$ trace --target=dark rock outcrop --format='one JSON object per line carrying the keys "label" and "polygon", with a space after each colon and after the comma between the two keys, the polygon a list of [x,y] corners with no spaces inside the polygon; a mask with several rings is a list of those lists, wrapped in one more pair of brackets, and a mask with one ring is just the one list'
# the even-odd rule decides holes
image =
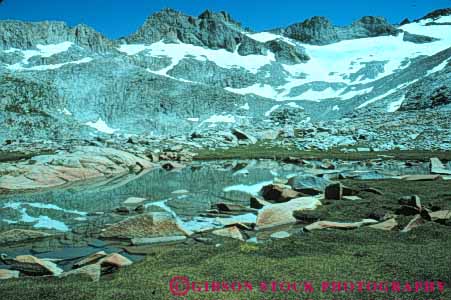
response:
{"label": "dark rock outcrop", "polygon": [[35,48],[39,44],[55,44],[68,41],[89,49],[96,52],[115,52],[114,43],[88,26],[81,24],[72,28],[63,22],[48,21],[42,22],[27,22],[7,20],[5,21],[0,21],[0,32],[3,32],[0,36],[0,49],[16,48],[23,49]]}
{"label": "dark rock outcrop", "polygon": [[240,31],[240,26],[238,22],[234,22],[226,12],[214,13],[210,11],[206,11],[197,18],[189,16],[171,9],[166,9],[150,16],[139,30],[124,40],[129,43],[144,43],[148,44],[163,40],[170,42],[179,41],[190,44],[207,47],[213,49],[224,49],[233,52],[238,44],[244,39],[244,35]]}
{"label": "dark rock outcrop", "polygon": [[386,19],[382,17],[367,16],[358,20],[349,26],[343,27],[334,26],[327,18],[316,16],[301,23],[297,23],[287,27],[288,28],[272,30],[274,32],[299,41],[305,43],[316,45],[325,45],[344,40],[391,35],[397,35],[400,31],[395,27],[388,23]]}
{"label": "dark rock outcrop", "polygon": [[425,16],[421,18],[416,20],[417,21],[425,19],[434,19],[438,18],[442,16],[446,16],[451,15],[451,8],[444,8],[442,9],[438,9],[431,12],[425,15]]}
{"label": "dark rock outcrop", "polygon": [[449,63],[442,71],[436,72],[426,77],[411,85],[408,89],[405,97],[406,97],[399,110],[417,110],[421,109],[432,108],[443,105],[450,104],[451,102],[451,78],[449,75],[451,71],[451,66]]}
{"label": "dark rock outcrop", "polygon": [[306,54],[305,49],[299,46],[293,45],[281,40],[277,39],[277,40],[268,41],[265,45],[275,54],[276,60],[281,63],[288,64],[297,64],[308,61],[311,58]]}
{"label": "dark rock outcrop", "polygon": [[418,44],[421,44],[433,42],[439,40],[437,39],[432,37],[414,34],[412,34],[408,32],[404,32],[403,41],[410,42]]}
{"label": "dark rock outcrop", "polygon": [[309,59],[305,53],[303,48],[299,46],[295,47],[282,41],[273,41],[265,44],[250,38],[244,34],[240,24],[232,19],[228,13],[224,12],[215,13],[208,10],[203,13],[196,18],[170,9],[166,9],[149,17],[141,28],[135,33],[123,40],[129,43],[141,43],[150,44],[162,40],[168,42],[176,42],[180,41],[184,43],[205,47],[212,49],[224,49],[231,52],[237,51],[239,55],[266,55],[269,49],[276,54],[276,58],[281,60],[282,63],[294,64],[306,61]]}

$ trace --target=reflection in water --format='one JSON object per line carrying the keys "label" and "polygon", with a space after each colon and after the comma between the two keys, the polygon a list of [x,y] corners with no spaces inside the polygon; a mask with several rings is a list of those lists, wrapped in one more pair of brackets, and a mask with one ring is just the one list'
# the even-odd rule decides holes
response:
{"label": "reflection in water", "polygon": [[[148,199],[147,205],[151,204],[176,215],[192,226],[201,226],[192,219],[202,222],[199,214],[210,208],[211,204],[225,201],[248,205],[250,195],[256,195],[262,186],[272,182],[276,177],[283,178],[308,171],[308,167],[291,164],[283,164],[270,160],[241,161],[198,162],[191,166],[177,171],[153,170],[133,180],[129,179],[119,184],[86,188],[81,186],[62,190],[51,190],[37,193],[5,196],[0,197],[0,231],[17,227],[32,226],[36,228],[46,228],[67,231],[72,225],[85,222],[89,213],[102,212],[109,212],[118,207],[129,197],[140,197]],[[397,175],[409,173],[423,174],[428,170],[423,164],[417,168],[407,169],[397,162],[376,167],[370,167],[357,163],[344,162],[337,167],[344,172],[364,171],[368,179],[384,177],[382,173]],[[172,192],[183,190],[189,191],[182,195]],[[205,223],[212,223],[212,220],[204,219]],[[362,176],[361,172],[355,174]]]}

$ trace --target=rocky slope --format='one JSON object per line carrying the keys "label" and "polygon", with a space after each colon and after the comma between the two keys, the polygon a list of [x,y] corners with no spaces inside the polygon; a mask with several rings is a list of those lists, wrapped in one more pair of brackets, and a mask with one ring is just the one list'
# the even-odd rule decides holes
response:
{"label": "rocky slope", "polygon": [[265,129],[289,125],[298,127],[318,121],[329,121],[345,117],[386,114],[388,119],[397,110],[441,109],[449,104],[451,43],[450,27],[451,17],[449,9],[435,11],[414,22],[404,21],[401,26],[390,24],[382,17],[364,17],[347,26],[339,27],[322,17],[317,17],[283,28],[256,33],[244,28],[227,13],[206,11],[197,17],[167,9],[150,16],[136,32],[117,40],[110,40],[86,25],[79,25],[72,28],[61,22],[44,22],[0,21],[0,123],[0,141],[23,138],[40,139],[87,139],[104,134],[174,135],[219,131],[229,127]]}

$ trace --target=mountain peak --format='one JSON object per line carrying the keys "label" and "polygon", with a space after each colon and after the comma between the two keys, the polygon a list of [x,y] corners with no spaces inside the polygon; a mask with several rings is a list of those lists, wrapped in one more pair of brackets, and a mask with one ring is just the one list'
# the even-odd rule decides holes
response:
{"label": "mountain peak", "polygon": [[299,41],[305,43],[317,45],[325,45],[343,40],[388,35],[396,35],[399,31],[384,18],[375,16],[366,16],[361,18],[348,26],[342,27],[334,26],[328,18],[320,16],[315,16],[300,23],[296,23],[284,29],[273,30],[275,32]]}
{"label": "mountain peak", "polygon": [[189,16],[171,9],[166,9],[150,16],[138,31],[126,38],[127,43],[153,43],[161,40],[172,41],[178,40],[184,43],[208,47],[214,49],[225,49],[229,51],[234,51],[238,43],[244,39],[241,28],[239,23],[233,20],[228,13],[223,11],[216,13],[209,10],[205,11],[197,17]]}
{"label": "mountain peak", "polygon": [[434,19],[443,16],[447,16],[451,15],[451,8],[445,8],[441,9],[438,9],[431,12],[427,14],[423,17],[415,21],[417,21],[425,19]]}

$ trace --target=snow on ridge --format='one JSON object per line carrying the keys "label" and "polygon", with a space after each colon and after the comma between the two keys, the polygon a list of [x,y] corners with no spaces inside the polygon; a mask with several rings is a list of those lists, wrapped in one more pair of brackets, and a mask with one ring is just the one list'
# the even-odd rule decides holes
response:
{"label": "snow on ridge", "polygon": [[119,130],[117,129],[113,129],[108,126],[105,121],[103,121],[100,117],[96,122],[92,122],[90,121],[84,124],[86,125],[96,129],[98,131],[109,134],[113,134],[115,132]]}
{"label": "snow on ridge", "polygon": [[209,119],[204,120],[201,124],[206,123],[235,123],[236,121],[235,117],[232,115],[213,115],[208,118]]}
{"label": "snow on ridge", "polygon": [[15,48],[11,48],[3,51],[7,53],[21,52],[24,58],[23,63],[27,63],[29,58],[36,56],[47,57],[67,51],[73,44],[72,42],[66,42],[68,41],[57,44],[49,44],[45,45],[41,44],[36,45],[37,50],[30,49],[28,50],[19,49]]}
{"label": "snow on ridge", "polygon": [[239,107],[239,109],[248,110],[250,109],[250,107],[248,103],[245,103],[245,104]]}
{"label": "snow on ridge", "polygon": [[252,39],[262,43],[265,43],[269,41],[277,40],[281,40],[291,45],[295,46],[295,45],[299,43],[287,37],[280,35],[268,32],[261,32],[255,33],[243,32],[243,34],[244,34]]}
{"label": "snow on ridge", "polygon": [[71,42],[66,41],[58,44],[49,44],[45,45],[39,44],[35,47],[39,49],[40,55],[40,56],[45,57],[49,57],[55,54],[58,54],[66,51],[74,44]]}
{"label": "snow on ridge", "polygon": [[294,108],[305,109],[301,106],[300,106],[294,102],[290,102],[284,105]]}
{"label": "snow on ridge", "polygon": [[[288,96],[293,88],[314,82],[342,83],[351,86],[356,83],[363,84],[370,83],[392,74],[398,70],[407,68],[406,59],[425,55],[429,56],[448,48],[451,41],[451,36],[447,34],[446,25],[434,26],[423,26],[427,21],[404,25],[399,28],[415,34],[421,34],[436,37],[441,39],[432,43],[418,44],[403,41],[403,32],[397,36],[385,36],[346,40],[331,44],[319,46],[300,43],[269,32],[252,33],[242,32],[253,39],[262,42],[277,39],[282,39],[305,48],[311,59],[305,63],[293,65],[281,65],[292,77],[286,84],[276,87],[266,84],[257,83],[247,87],[238,89],[226,88],[228,91],[239,94],[253,94],[278,101],[300,100],[319,101],[335,98],[346,100],[371,92],[372,88],[349,92],[342,94],[346,89],[337,89],[329,88],[322,91],[309,90],[295,97]],[[169,66],[161,70],[151,72],[160,75],[167,76],[167,72],[175,66],[184,58],[189,56],[202,61],[209,60],[221,67],[226,68],[242,67],[255,74],[259,68],[270,63],[276,59],[271,51],[268,55],[251,55],[243,57],[236,52],[229,52],[224,49],[214,50],[183,43],[173,44],[166,44],[161,41],[148,45],[133,44],[120,46],[119,50],[129,55],[133,55],[145,50],[149,51],[146,55],[170,57],[172,61]],[[385,61],[383,71],[374,78],[351,80],[348,76],[365,68],[365,62]],[[301,78],[295,78],[302,74],[306,75]],[[440,18],[440,22],[446,19]]]}
{"label": "snow on ridge", "polygon": [[451,38],[449,32],[451,25],[425,25],[431,23],[447,23],[451,22],[451,16],[442,16],[434,20],[433,18],[425,19],[400,26],[400,30],[401,29],[410,33],[428,36],[446,40],[449,42]]}
{"label": "snow on ridge", "polygon": [[338,97],[342,100],[348,100],[354,97],[364,95],[370,93],[373,89],[373,87],[368,88],[359,90],[353,90],[348,92],[344,94],[340,94]]}
{"label": "snow on ridge", "polygon": [[277,99],[279,93],[271,86],[267,84],[262,84],[256,83],[256,84],[243,88],[232,88],[228,87],[224,89],[226,90],[237,94],[245,95],[246,94],[255,94],[255,95],[267,98],[273,99]]}
{"label": "snow on ridge", "polygon": [[390,90],[383,94],[373,98],[359,105],[357,108],[358,109],[365,107],[370,104],[382,99],[395,93],[402,89],[407,87],[413,84],[419,80],[420,79],[415,79],[415,80],[405,83],[401,84],[394,88]]}
{"label": "snow on ridge", "polygon": [[436,66],[432,69],[427,71],[426,76],[428,76],[436,72],[438,72],[444,69],[451,60],[451,58],[448,59],[444,61],[440,64]]}
{"label": "snow on ridge", "polygon": [[41,65],[29,67],[23,67],[20,63],[8,66],[7,67],[8,69],[18,71],[41,71],[57,69],[62,67],[66,65],[75,64],[79,64],[88,63],[92,61],[93,59],[89,57],[86,57],[79,60],[56,64],[45,65]]}
{"label": "snow on ridge", "polygon": [[438,41],[422,44],[416,44],[403,41],[404,33],[397,36],[384,36],[347,40],[331,44],[319,46],[300,43],[306,50],[311,59],[304,64],[288,65],[283,65],[284,69],[294,76],[301,74],[306,74],[306,78],[302,79],[298,79],[293,83],[287,84],[284,88],[291,88],[295,86],[317,81],[333,82],[338,83],[353,84],[353,81],[346,77],[351,73],[355,73],[365,67],[364,62],[383,61],[387,62],[384,66],[384,71],[375,78],[362,80],[358,82],[362,84],[373,82],[388,75],[393,74],[396,70],[406,68],[408,65],[403,64],[406,58],[412,58],[424,55],[430,56],[448,48],[451,43],[451,36],[449,33],[450,26],[441,25],[435,26],[424,26],[420,24],[414,23],[401,26],[400,28],[411,33],[431,36],[439,39]]}
{"label": "snow on ridge", "polygon": [[166,73],[180,62],[184,58],[188,56],[203,61],[208,60],[213,62],[220,67],[231,69],[229,68],[241,67],[255,74],[259,68],[276,60],[275,59],[274,53],[270,52],[266,55],[253,55],[241,56],[236,51],[232,53],[224,49],[220,49],[214,50],[190,44],[180,43],[165,43],[160,41],[150,45],[134,44],[124,44],[119,46],[118,50],[129,55],[134,55],[145,50],[148,50],[148,55],[155,56],[166,56],[171,58],[171,65],[157,72],[161,75],[166,75]]}
{"label": "snow on ridge", "polygon": [[149,47],[144,45],[145,44],[121,44],[118,49],[119,51],[131,56],[135,55],[147,49],[149,49]]}
{"label": "snow on ridge", "polygon": [[267,117],[269,117],[271,114],[273,112],[279,108],[281,106],[279,105],[274,105],[271,109],[264,113],[266,114],[263,114]]}
{"label": "snow on ridge", "polygon": [[387,108],[387,112],[394,112],[398,110],[401,106],[403,102],[405,99],[405,95],[402,95],[399,100],[394,101],[388,104]]}

